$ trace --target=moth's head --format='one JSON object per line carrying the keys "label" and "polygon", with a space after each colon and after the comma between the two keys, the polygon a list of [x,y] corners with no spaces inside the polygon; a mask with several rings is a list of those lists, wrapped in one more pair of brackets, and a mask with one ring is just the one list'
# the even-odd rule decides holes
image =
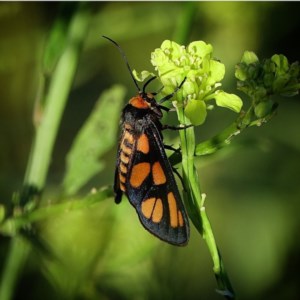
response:
{"label": "moth's head", "polygon": [[162,117],[162,113],[158,103],[156,101],[153,94],[150,93],[140,92],[138,95],[130,99],[129,104],[138,109],[140,109],[144,110],[145,109],[153,111],[157,116],[157,117],[161,118]]}

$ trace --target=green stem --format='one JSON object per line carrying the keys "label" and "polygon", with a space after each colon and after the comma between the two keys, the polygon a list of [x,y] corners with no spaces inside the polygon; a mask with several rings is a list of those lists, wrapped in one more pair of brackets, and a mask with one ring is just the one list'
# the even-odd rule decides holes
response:
{"label": "green stem", "polygon": [[[28,194],[24,202],[27,203],[34,196],[44,188],[45,182],[58,129],[75,74],[78,63],[81,47],[85,38],[90,18],[90,12],[86,9],[87,5],[82,4],[75,13],[71,22],[68,32],[68,43],[63,53],[58,62],[45,99],[45,108],[41,123],[37,130],[36,137],[33,145],[24,180],[24,190],[27,191],[30,186],[29,190],[33,191],[33,195]],[[0,300],[8,300],[12,298],[16,283],[28,256],[30,252],[30,248],[28,244],[17,236],[11,242],[7,261],[5,265],[0,283]]]}
{"label": "green stem", "polygon": [[200,211],[203,227],[203,237],[206,242],[211,254],[212,254],[213,266],[215,274],[216,274],[220,273],[221,269],[220,264],[220,260],[216,243],[214,237],[212,229],[208,218],[206,212],[205,207],[203,202],[203,206],[202,206]]}
{"label": "green stem", "polygon": [[182,3],[183,7],[183,11],[179,20],[178,21],[173,40],[180,44],[186,44],[189,32],[190,32],[193,24],[194,18],[196,14],[197,10],[197,5],[199,5],[195,2],[185,2],[187,3]]}
{"label": "green stem", "polygon": [[[195,139],[194,130],[192,127],[180,132],[182,155],[182,159],[183,181],[186,189],[185,198],[185,203],[190,217],[194,225],[205,241],[211,255],[213,263],[213,269],[217,280],[218,290],[225,298],[234,299],[234,292],[225,269],[220,253],[218,249],[210,223],[206,213],[204,204],[205,196],[201,194],[197,171],[194,164],[195,146]],[[178,118],[181,124],[188,124],[184,114],[183,108],[178,108]]]}
{"label": "green stem", "polygon": [[212,258],[213,264],[213,269],[217,282],[218,289],[217,291],[221,294],[227,299],[235,299],[235,295],[230,281],[227,273],[225,269],[221,254],[218,248],[214,237],[212,228],[207,215],[204,204],[204,198],[203,200],[203,205],[200,210],[201,218],[203,226],[203,233],[202,235],[207,245]]}
{"label": "green stem", "polygon": [[89,17],[89,13],[86,9],[82,10],[79,9],[70,25],[69,32],[69,38],[68,43],[57,65],[52,78],[48,93],[45,100],[45,106],[41,123],[38,128],[31,155],[32,159],[31,160],[25,176],[24,184],[35,186],[39,190],[44,187],[48,169],[51,161],[51,157],[54,144],[57,134],[59,125],[61,121],[63,112],[65,107],[75,74],[78,63],[81,46],[86,34]]}
{"label": "green stem", "polygon": [[15,283],[22,271],[23,267],[25,263],[30,249],[29,244],[20,237],[16,236],[11,242],[10,247],[10,251],[9,256],[5,263],[4,268],[3,276],[1,280],[0,291],[0,300],[8,300],[13,298],[13,295]]}
{"label": "green stem", "polygon": [[[185,201],[190,218],[191,217],[192,221],[198,230],[202,231],[202,225],[199,218],[199,212],[200,214],[199,205],[201,202],[201,194],[196,171],[194,165],[194,158],[195,140],[194,129],[195,128],[191,127],[187,129],[180,131],[182,158],[183,181],[188,193],[184,193],[185,199],[188,201]],[[187,121],[183,112],[183,109],[178,109],[178,117],[181,124],[187,124]],[[189,195],[190,197],[188,200],[186,199]]]}
{"label": "green stem", "polygon": [[214,137],[210,139],[198,144],[195,149],[195,155],[200,156],[214,153],[218,150],[230,144],[231,140],[245,129],[251,125],[252,120],[254,112],[252,105],[246,112],[241,113],[239,117],[231,124]]}
{"label": "green stem", "polygon": [[63,212],[68,211],[68,212],[76,210],[84,209],[111,197],[111,199],[114,195],[111,188],[104,188],[94,193],[90,194],[80,201],[75,201],[75,199],[71,199],[65,202],[52,204],[48,206],[39,207],[32,211],[23,214],[23,215],[10,218],[6,219],[1,225],[0,229],[0,233],[4,235],[11,236],[23,228],[27,226],[27,229],[30,224],[44,220]]}

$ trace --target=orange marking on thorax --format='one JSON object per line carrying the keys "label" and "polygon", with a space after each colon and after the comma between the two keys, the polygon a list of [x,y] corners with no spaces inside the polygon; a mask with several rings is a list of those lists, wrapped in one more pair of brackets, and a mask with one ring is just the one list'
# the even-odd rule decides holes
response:
{"label": "orange marking on thorax", "polygon": [[146,134],[142,134],[139,138],[137,144],[137,150],[145,154],[149,153],[149,142],[148,138]]}
{"label": "orange marking on thorax", "polygon": [[152,166],[152,171],[153,181],[155,185],[157,185],[164,184],[166,181],[166,177],[164,172],[162,168],[160,163],[157,160]]}
{"label": "orange marking on thorax", "polygon": [[173,193],[171,192],[169,192],[167,197],[168,199],[169,208],[170,216],[170,223],[171,227],[175,228],[178,227],[178,220],[177,207],[176,200]]}
{"label": "orange marking on thorax", "polygon": [[150,164],[146,162],[142,162],[144,163],[140,163],[133,166],[131,175],[130,179],[130,183],[132,186],[132,187],[136,188],[140,187],[149,174],[150,172]]}
{"label": "orange marking on thorax", "polygon": [[129,104],[130,104],[134,107],[140,109],[148,109],[150,106],[151,105],[140,96],[139,95],[130,99]]}

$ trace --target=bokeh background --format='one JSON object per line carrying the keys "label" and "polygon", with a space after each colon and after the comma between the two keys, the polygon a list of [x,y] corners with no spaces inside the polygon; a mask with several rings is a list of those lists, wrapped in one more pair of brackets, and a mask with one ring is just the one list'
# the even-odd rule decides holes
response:
{"label": "bokeh background", "polygon": [[[245,50],[255,51],[260,58],[267,58],[276,53],[286,55],[291,63],[299,59],[300,3],[289,2],[90,2],[91,19],[72,88],[56,142],[43,199],[44,203],[60,201],[61,185],[66,166],[66,156],[79,129],[90,114],[99,95],[114,84],[123,84],[127,89],[126,99],[137,93],[119,53],[101,35],[107,35],[120,43],[134,69],[151,69],[150,54],[166,38],[185,44],[198,39],[213,44],[215,57],[226,65],[226,75],[222,85],[225,91],[237,93],[233,69]],[[299,215],[300,183],[300,107],[299,96],[292,98],[278,98],[279,106],[278,114],[266,125],[248,129],[233,140],[231,145],[215,154],[197,160],[202,191],[207,194],[206,208],[231,281],[240,299],[295,299],[298,294],[300,259],[300,220]],[[34,247],[27,260],[14,291],[14,299],[141,299],[223,299],[215,292],[216,286],[211,260],[205,244],[193,227],[188,247],[178,248],[160,242],[145,231],[140,224],[133,208],[125,200],[117,207],[111,198],[90,207],[79,210],[61,212],[37,224],[38,232],[53,250],[59,259],[50,259]],[[32,114],[38,90],[43,52],[52,27],[58,16],[68,18],[77,4],[73,3],[15,2],[0,3],[0,179],[0,202],[7,206],[11,201],[13,192],[21,190],[34,133]],[[233,121],[236,115],[216,107],[209,115],[206,123],[197,130],[199,142],[211,137]],[[78,194],[83,196],[93,187],[111,186],[113,182],[117,136],[110,137],[115,140],[115,146],[104,154],[105,166]],[[0,236],[0,266],[2,270],[9,252],[9,237]],[[166,132],[166,140],[175,138]],[[242,97],[246,108],[248,99]]]}

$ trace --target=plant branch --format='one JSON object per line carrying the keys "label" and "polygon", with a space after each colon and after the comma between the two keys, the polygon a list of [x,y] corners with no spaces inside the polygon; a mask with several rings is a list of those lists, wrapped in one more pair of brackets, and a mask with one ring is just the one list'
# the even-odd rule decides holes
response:
{"label": "plant branch", "polygon": [[[181,146],[182,154],[182,159],[183,181],[185,185],[186,193],[184,193],[185,197],[185,203],[190,217],[194,225],[205,241],[211,255],[213,263],[213,269],[217,280],[218,290],[225,298],[234,299],[234,292],[223,263],[222,258],[216,244],[213,232],[208,218],[206,212],[204,204],[205,199],[205,195],[202,195],[198,179],[198,174],[194,164],[195,140],[194,130],[192,127],[185,130],[180,131]],[[182,108],[178,108],[178,118],[181,124],[186,124],[187,121]]]}
{"label": "plant branch", "polygon": [[[29,203],[43,190],[51,159],[52,153],[59,126],[75,74],[78,63],[81,47],[85,38],[90,18],[90,14],[86,4],[80,4],[72,19],[67,33],[68,39],[66,46],[61,56],[58,61],[50,83],[49,89],[44,101],[45,105],[44,111],[41,122],[37,130],[26,172],[21,199],[22,205],[29,204],[28,209],[31,210],[36,206]],[[12,239],[10,246],[9,255],[4,266],[2,277],[0,283],[0,300],[11,300],[15,286],[30,251],[29,243],[24,242],[18,235]]]}

